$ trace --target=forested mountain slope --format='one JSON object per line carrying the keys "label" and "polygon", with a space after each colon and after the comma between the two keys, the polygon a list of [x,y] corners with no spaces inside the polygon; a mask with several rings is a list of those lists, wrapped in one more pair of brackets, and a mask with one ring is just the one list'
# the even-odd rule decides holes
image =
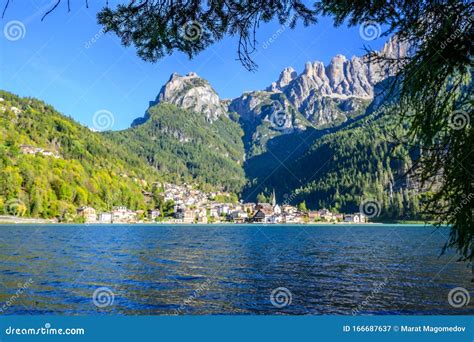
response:
{"label": "forested mountain slope", "polygon": [[35,99],[19,97],[4,91],[0,91],[0,167],[0,213],[21,214],[28,216],[50,218],[54,217],[63,218],[68,214],[75,213],[77,206],[90,205],[99,210],[104,210],[114,205],[126,205],[133,209],[147,209],[142,190],[150,187],[152,182],[159,179],[158,173],[144,161],[129,151],[126,147],[118,145],[106,139],[102,134],[94,132],[71,119],[55,111],[53,107]]}

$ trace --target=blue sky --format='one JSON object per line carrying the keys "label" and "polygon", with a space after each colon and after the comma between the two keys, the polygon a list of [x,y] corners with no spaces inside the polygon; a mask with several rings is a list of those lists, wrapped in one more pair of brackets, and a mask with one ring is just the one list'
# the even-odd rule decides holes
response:
{"label": "blue sky", "polygon": [[[335,54],[342,54],[349,56],[363,54],[364,45],[378,50],[387,39],[383,37],[370,41],[363,40],[359,32],[359,27],[333,27],[331,18],[321,18],[318,24],[306,28],[300,25],[294,30],[287,28],[277,33],[280,26],[277,22],[262,25],[258,33],[258,52],[253,56],[259,67],[256,72],[247,72],[236,59],[236,38],[228,38],[211,47],[192,60],[179,52],[166,57],[155,64],[145,62],[136,56],[134,48],[121,46],[119,39],[112,34],[102,35],[95,16],[101,7],[102,1],[90,1],[90,8],[86,9],[83,1],[72,1],[72,10],[68,14],[65,2],[41,23],[41,16],[56,1],[48,0],[25,0],[20,3],[14,1],[1,21],[2,34],[0,38],[0,88],[24,96],[36,97],[52,105],[61,112],[90,127],[94,113],[101,110],[110,111],[116,120],[112,129],[123,129],[129,126],[133,119],[143,115],[150,100],[154,99],[162,86],[174,71],[183,74],[193,71],[208,80],[222,98],[236,98],[245,90],[263,89],[277,79],[283,67],[292,66],[299,72],[303,70],[306,61],[322,60],[326,65]],[[7,28],[19,20],[24,26],[18,39],[7,39]],[[2,7],[5,0],[0,0]],[[268,42],[273,35],[273,42]]]}

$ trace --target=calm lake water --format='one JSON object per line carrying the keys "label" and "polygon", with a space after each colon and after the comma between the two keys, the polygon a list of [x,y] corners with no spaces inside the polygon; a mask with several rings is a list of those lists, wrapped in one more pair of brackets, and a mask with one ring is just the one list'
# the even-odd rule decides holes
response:
{"label": "calm lake water", "polygon": [[474,314],[474,298],[465,306],[456,309],[448,303],[448,294],[454,287],[462,287],[473,293],[472,272],[466,263],[457,262],[454,254],[439,256],[440,250],[448,235],[448,229],[438,230],[432,227],[395,225],[371,226],[354,225],[310,226],[216,226],[115,225],[107,226],[52,225],[47,226],[18,225],[0,227],[0,310],[4,314],[123,314],[130,315],[195,314]]}

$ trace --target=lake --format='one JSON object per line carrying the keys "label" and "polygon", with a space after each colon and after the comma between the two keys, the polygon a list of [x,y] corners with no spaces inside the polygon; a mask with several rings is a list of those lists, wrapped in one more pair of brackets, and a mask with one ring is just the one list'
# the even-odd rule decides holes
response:
{"label": "lake", "polygon": [[330,225],[295,226],[261,225],[194,225],[190,226],[164,225],[2,225],[0,229],[0,311],[4,314],[48,314],[71,315],[119,314],[126,315],[223,314],[345,314],[474,314],[474,302],[458,308],[449,304],[448,295],[453,288],[462,287],[473,293],[472,270],[450,253],[440,256],[440,252],[450,230],[412,225]]}

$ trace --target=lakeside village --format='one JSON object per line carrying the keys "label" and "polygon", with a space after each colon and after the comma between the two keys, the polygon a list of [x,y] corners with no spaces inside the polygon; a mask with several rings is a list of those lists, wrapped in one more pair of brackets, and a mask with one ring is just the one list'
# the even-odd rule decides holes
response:
{"label": "lakeside village", "polygon": [[[200,224],[221,223],[252,223],[275,224],[342,223],[367,223],[367,217],[361,213],[348,214],[334,213],[326,209],[311,211],[286,204],[278,205],[274,191],[271,203],[225,203],[222,199],[230,198],[229,194],[215,192],[207,194],[193,188],[189,185],[180,186],[167,183],[162,184],[164,202],[172,205],[165,214],[157,208],[147,212],[141,211],[133,211],[123,206],[116,206],[109,212],[97,212],[93,207],[81,207],[77,209],[77,214],[84,223],[92,224],[131,223],[148,223],[187,224],[196,223]],[[144,193],[145,196],[151,196],[151,193]]]}

